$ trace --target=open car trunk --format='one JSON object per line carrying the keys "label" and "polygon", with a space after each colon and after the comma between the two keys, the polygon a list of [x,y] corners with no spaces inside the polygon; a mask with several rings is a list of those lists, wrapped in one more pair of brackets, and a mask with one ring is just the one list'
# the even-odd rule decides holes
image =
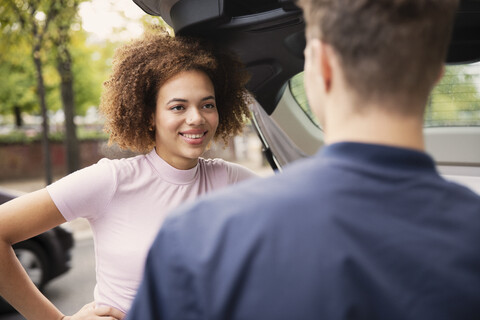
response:
{"label": "open car trunk", "polygon": [[[149,14],[161,16],[174,30],[177,35],[191,35],[205,37],[227,48],[237,54],[252,76],[248,86],[258,103],[252,106],[253,121],[262,141],[267,158],[274,169],[278,169],[292,161],[315,153],[323,144],[323,131],[308,112],[308,103],[302,100],[295,88],[292,78],[303,71],[303,50],[305,46],[304,22],[301,10],[290,0],[133,0],[136,4]],[[476,64],[471,64],[480,60],[480,2],[476,0],[462,0],[457,15],[446,64],[468,65],[468,75],[455,75],[460,78],[469,76],[470,97],[456,117],[473,117],[472,121],[454,121],[426,122],[425,131],[427,151],[435,158],[440,172],[452,179],[459,181],[480,192],[480,66],[475,70]],[[452,89],[451,95],[455,95],[456,89]]]}

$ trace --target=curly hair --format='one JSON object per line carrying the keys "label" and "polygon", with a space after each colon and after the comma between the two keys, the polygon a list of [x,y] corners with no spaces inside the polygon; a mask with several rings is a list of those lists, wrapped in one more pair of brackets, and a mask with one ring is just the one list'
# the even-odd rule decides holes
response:
{"label": "curly hair", "polygon": [[113,63],[112,72],[109,78],[104,84],[104,91],[101,99],[100,110],[106,119],[105,130],[110,135],[109,144],[117,143],[121,148],[143,153],[149,152],[155,145],[155,132],[151,130],[151,120],[156,108],[157,95],[160,88],[167,80],[183,71],[198,70],[206,73],[212,81],[216,97],[216,103],[219,115],[219,124],[214,137],[214,141],[221,137],[226,144],[229,137],[240,133],[250,115],[248,107],[248,93],[244,86],[250,79],[242,63],[231,54],[204,40],[185,37],[172,37],[164,30],[160,32],[146,32],[143,37],[125,45],[115,52]]}

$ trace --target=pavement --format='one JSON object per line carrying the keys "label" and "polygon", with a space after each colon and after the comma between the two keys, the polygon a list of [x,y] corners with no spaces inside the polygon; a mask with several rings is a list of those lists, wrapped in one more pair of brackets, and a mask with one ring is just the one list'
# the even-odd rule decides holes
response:
{"label": "pavement", "polygon": [[[36,178],[32,179],[5,180],[0,181],[0,190],[5,190],[18,195],[35,191],[44,188],[46,185],[44,178]],[[82,218],[69,222],[62,225],[72,231],[76,240],[88,239],[94,236],[87,220]],[[260,176],[264,177],[273,174],[272,169],[263,165],[260,161],[238,161],[237,163],[241,164],[249,168],[255,172]]]}

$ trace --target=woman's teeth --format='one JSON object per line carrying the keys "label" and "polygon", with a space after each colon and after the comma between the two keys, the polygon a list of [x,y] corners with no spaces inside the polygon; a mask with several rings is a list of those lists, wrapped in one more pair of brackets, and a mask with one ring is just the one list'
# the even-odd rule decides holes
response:
{"label": "woman's teeth", "polygon": [[185,137],[191,139],[196,139],[200,138],[204,136],[204,133],[200,133],[202,134],[181,134]]}

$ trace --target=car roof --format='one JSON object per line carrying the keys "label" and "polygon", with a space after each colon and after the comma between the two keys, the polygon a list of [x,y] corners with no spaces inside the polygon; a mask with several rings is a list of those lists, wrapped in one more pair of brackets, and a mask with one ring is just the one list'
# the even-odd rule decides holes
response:
{"label": "car roof", "polygon": [[[294,0],[132,0],[148,14],[162,17],[166,23],[170,25],[178,35],[201,36],[227,47],[238,55],[252,76],[247,86],[268,114],[272,113],[278,102],[283,87],[291,77],[303,70],[303,51],[305,44],[304,28],[305,26],[301,10],[294,5]],[[480,0],[461,0],[456,20],[446,63],[460,63],[480,61]]]}

